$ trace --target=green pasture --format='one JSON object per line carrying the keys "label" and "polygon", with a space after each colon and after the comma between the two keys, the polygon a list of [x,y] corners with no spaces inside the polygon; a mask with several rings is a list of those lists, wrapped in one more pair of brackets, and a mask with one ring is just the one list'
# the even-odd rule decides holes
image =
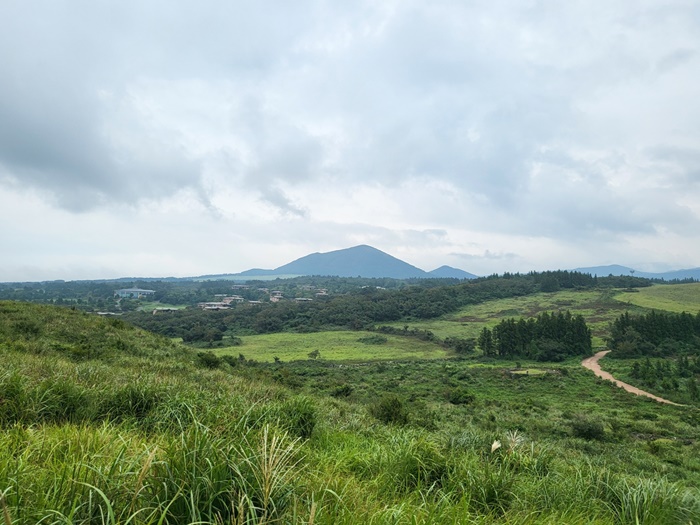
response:
{"label": "green pasture", "polygon": [[452,337],[477,338],[484,326],[491,328],[503,320],[509,318],[531,318],[542,312],[562,311],[567,310],[583,316],[592,331],[594,348],[604,345],[604,339],[608,332],[609,324],[625,311],[638,314],[653,309],[677,312],[685,311],[693,313],[700,310],[700,283],[673,285],[657,285],[641,289],[637,292],[627,292],[620,290],[569,290],[550,293],[539,293],[526,296],[493,300],[465,307],[457,312],[433,320],[392,323],[392,326],[402,327],[407,324],[412,328],[430,330],[439,338]]}
{"label": "green pasture", "polygon": [[[615,291],[607,290],[585,290],[583,291],[561,291],[553,293],[540,293],[526,296],[494,300],[468,306],[456,312],[438,319],[408,323],[410,327],[429,330],[439,337],[457,337],[476,338],[485,326],[491,328],[506,318],[534,317],[542,312],[562,311],[568,310],[575,314],[582,314],[593,333],[593,347],[602,346],[610,322],[626,310],[634,313],[644,311],[642,307],[622,303],[615,298]],[[394,323],[394,326],[401,327],[407,323]]]}
{"label": "green pasture", "polygon": [[686,312],[696,314],[700,309],[700,283],[690,283],[686,284],[666,285],[656,285],[646,288],[642,288],[637,292],[626,292],[620,293],[614,298],[618,301],[643,308],[650,309],[663,310],[673,312]]}
{"label": "green pasture", "polygon": [[377,335],[371,332],[357,331],[329,331],[314,333],[277,333],[242,337],[243,345],[218,349],[214,351],[218,356],[243,354],[245,358],[263,362],[272,362],[276,356],[283,361],[309,360],[308,354],[318,350],[322,360],[364,361],[406,359],[435,359],[448,357],[448,351],[438,345],[408,337],[385,335],[387,341],[382,344],[365,344],[358,339]]}

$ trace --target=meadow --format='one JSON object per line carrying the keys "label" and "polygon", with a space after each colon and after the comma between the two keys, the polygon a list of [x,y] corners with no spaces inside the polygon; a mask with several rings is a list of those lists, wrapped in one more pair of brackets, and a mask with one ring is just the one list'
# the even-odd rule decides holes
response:
{"label": "meadow", "polygon": [[[0,508],[5,524],[192,524],[518,524],[687,524],[700,522],[700,411],[697,406],[667,406],[626,393],[582,368],[578,358],[554,364],[487,359],[476,355],[454,356],[437,344],[403,336],[356,331],[243,336],[243,345],[211,350],[221,356],[244,355],[245,359],[203,359],[199,350],[141,330],[117,319],[104,319],[67,308],[0,301],[0,351],[4,357],[0,381]],[[565,307],[596,322],[597,336],[603,338],[606,323],[628,307],[606,291],[549,293],[482,303],[435,321],[417,324],[441,337],[468,335],[503,318]],[[307,355],[316,349],[321,355],[315,360]]]}
{"label": "meadow", "polygon": [[624,303],[648,309],[652,309],[663,310],[673,312],[686,312],[694,314],[700,311],[700,283],[688,283],[686,284],[662,285],[656,285],[646,288],[640,288],[638,292],[630,293],[620,293],[614,299]]}
{"label": "meadow", "polygon": [[340,330],[299,334],[286,332],[251,336],[243,336],[241,345],[216,349],[215,353],[220,356],[227,355],[237,356],[242,353],[245,358],[263,362],[273,362],[276,356],[281,361],[307,360],[310,352],[318,351],[321,359],[336,361],[360,361],[410,359],[442,359],[450,355],[446,349],[432,343],[394,335],[382,335],[383,342],[371,342],[376,333],[364,331],[344,331]]}
{"label": "meadow", "polygon": [[[613,289],[567,290],[551,293],[537,293],[529,295],[487,301],[462,308],[458,311],[433,320],[390,323],[392,326],[401,327],[408,323],[409,327],[432,331],[439,337],[466,337],[477,338],[484,326],[491,328],[506,318],[533,317],[542,312],[562,311],[569,310],[583,316],[592,331],[594,348],[603,346],[609,323],[625,311],[632,313],[644,312],[647,308],[628,301],[627,296],[636,297],[636,293],[626,293]],[[677,306],[683,303],[678,301],[671,303]],[[672,293],[668,301],[673,301]]]}

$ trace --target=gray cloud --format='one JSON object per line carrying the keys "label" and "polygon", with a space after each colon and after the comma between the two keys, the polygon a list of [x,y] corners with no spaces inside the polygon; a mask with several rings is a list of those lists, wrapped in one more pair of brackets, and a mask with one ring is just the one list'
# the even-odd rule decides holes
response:
{"label": "gray cloud", "polygon": [[482,254],[476,254],[456,252],[449,253],[449,255],[465,261],[484,261],[482,260],[491,261],[510,261],[520,258],[516,253],[507,252],[503,253],[494,253],[486,249]]}
{"label": "gray cloud", "polygon": [[[301,221],[300,230],[327,229],[315,222],[315,202],[327,187],[350,196],[361,186],[380,187],[393,211],[391,226],[354,220],[335,227],[356,229],[358,237],[381,239],[389,246],[449,244],[450,232],[465,229],[502,235],[543,237],[566,243],[573,236],[610,242],[628,237],[672,232],[686,238],[700,226],[700,211],[692,203],[700,199],[699,100],[694,90],[699,81],[700,17],[697,7],[681,0],[650,4],[616,0],[591,10],[589,3],[414,1],[339,5],[310,0],[299,2],[201,2],[174,6],[169,2],[40,2],[4,2],[0,13],[0,188],[34,188],[62,209],[81,212],[129,203],[164,200],[187,190],[219,218],[246,198],[277,208],[284,220]],[[404,204],[394,197],[409,181],[430,181],[449,189],[449,195]],[[306,201],[301,188],[314,191]],[[489,254],[509,254],[495,247]]]}

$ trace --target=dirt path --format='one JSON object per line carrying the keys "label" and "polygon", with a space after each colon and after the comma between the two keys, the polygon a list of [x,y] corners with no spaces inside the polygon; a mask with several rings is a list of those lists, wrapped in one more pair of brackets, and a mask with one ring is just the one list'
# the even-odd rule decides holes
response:
{"label": "dirt path", "polygon": [[616,379],[609,373],[602,370],[598,362],[599,360],[610,352],[610,350],[597,352],[594,356],[584,359],[581,364],[586,368],[592,370],[600,378],[612,381],[617,386],[622,388],[627,391],[636,395],[646,396],[659,402],[679,406],[684,406],[679,404],[659,397]]}

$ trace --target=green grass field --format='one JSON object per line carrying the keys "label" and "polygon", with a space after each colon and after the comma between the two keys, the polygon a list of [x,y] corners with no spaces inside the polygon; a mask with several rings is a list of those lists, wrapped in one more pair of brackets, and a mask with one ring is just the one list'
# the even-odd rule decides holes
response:
{"label": "green grass field", "polygon": [[[476,338],[484,326],[491,328],[506,318],[532,317],[546,311],[570,310],[574,313],[583,315],[592,331],[594,348],[603,346],[609,324],[623,312],[640,313],[653,309],[673,311],[694,311],[700,308],[700,284],[680,285],[658,285],[633,293],[611,290],[562,291],[554,293],[540,293],[527,296],[496,300],[466,307],[457,312],[439,319],[406,323],[389,323],[393,326],[402,327],[407,324],[412,328],[430,330],[439,338],[451,337]],[[336,361],[363,361],[409,359],[442,359],[450,355],[447,350],[435,344],[399,336],[387,336],[387,342],[381,345],[368,345],[357,340],[372,334],[367,332],[340,331],[301,334],[293,333],[280,333],[242,337],[243,345],[214,350],[217,355],[243,355],[247,358],[262,362],[272,362],[276,356],[283,361],[307,360],[309,353],[318,350],[322,359]]]}
{"label": "green grass field", "polygon": [[457,312],[435,320],[392,323],[392,326],[401,327],[407,324],[412,328],[430,330],[440,337],[457,337],[476,338],[484,326],[491,328],[506,318],[533,317],[542,312],[570,310],[573,314],[582,314],[592,331],[594,348],[602,346],[610,323],[625,311],[635,314],[646,312],[653,309],[677,312],[685,311],[694,313],[700,310],[700,283],[676,285],[657,285],[647,288],[641,288],[639,292],[626,292],[619,290],[607,290],[561,291],[554,293],[540,293],[526,296],[488,301],[466,307]]}
{"label": "green grass field", "polygon": [[273,362],[275,356],[284,361],[309,360],[308,354],[316,350],[320,352],[320,359],[338,361],[362,361],[408,359],[436,359],[448,357],[448,351],[433,343],[421,341],[407,337],[387,335],[385,343],[379,345],[361,343],[359,339],[377,334],[369,332],[353,331],[330,331],[314,333],[280,333],[242,337],[243,345],[228,347],[214,350],[217,355],[237,355],[242,354],[247,358],[262,362]]}
{"label": "green grass field", "polygon": [[700,283],[687,283],[689,284],[666,285],[655,285],[651,287],[639,289],[639,292],[627,293],[620,293],[614,298],[621,302],[648,309],[663,310],[673,312],[686,312],[694,314],[700,311]]}
{"label": "green grass field", "polygon": [[[221,362],[209,367],[193,349],[133,327],[120,319],[107,319],[64,308],[0,301],[0,481],[0,520],[7,524],[200,525],[351,525],[368,522],[378,525],[557,525],[668,525],[700,524],[700,413],[696,407],[667,406],[628,394],[582,368],[576,359],[561,363],[521,363],[526,375],[512,375],[513,362],[479,358],[452,360],[418,359],[418,355],[436,356],[440,346],[391,335],[382,346],[357,342],[376,333],[334,332],[250,337],[228,352],[263,361],[255,346],[289,361],[280,363]],[[343,360],[364,353],[375,361],[343,364],[307,359],[307,352],[334,347]],[[391,351],[416,359],[381,360]],[[300,353],[302,361],[290,362],[284,349]]]}
{"label": "green grass field", "polygon": [[606,335],[609,323],[626,310],[636,313],[646,310],[633,304],[628,305],[617,300],[614,290],[586,290],[584,291],[562,291],[554,293],[540,293],[527,296],[488,301],[466,307],[457,312],[439,319],[406,323],[392,323],[398,327],[408,324],[413,328],[431,330],[439,337],[468,337],[476,338],[484,326],[491,328],[506,318],[533,317],[542,312],[570,310],[573,314],[582,314],[592,331],[594,347],[604,345],[603,339]]}

